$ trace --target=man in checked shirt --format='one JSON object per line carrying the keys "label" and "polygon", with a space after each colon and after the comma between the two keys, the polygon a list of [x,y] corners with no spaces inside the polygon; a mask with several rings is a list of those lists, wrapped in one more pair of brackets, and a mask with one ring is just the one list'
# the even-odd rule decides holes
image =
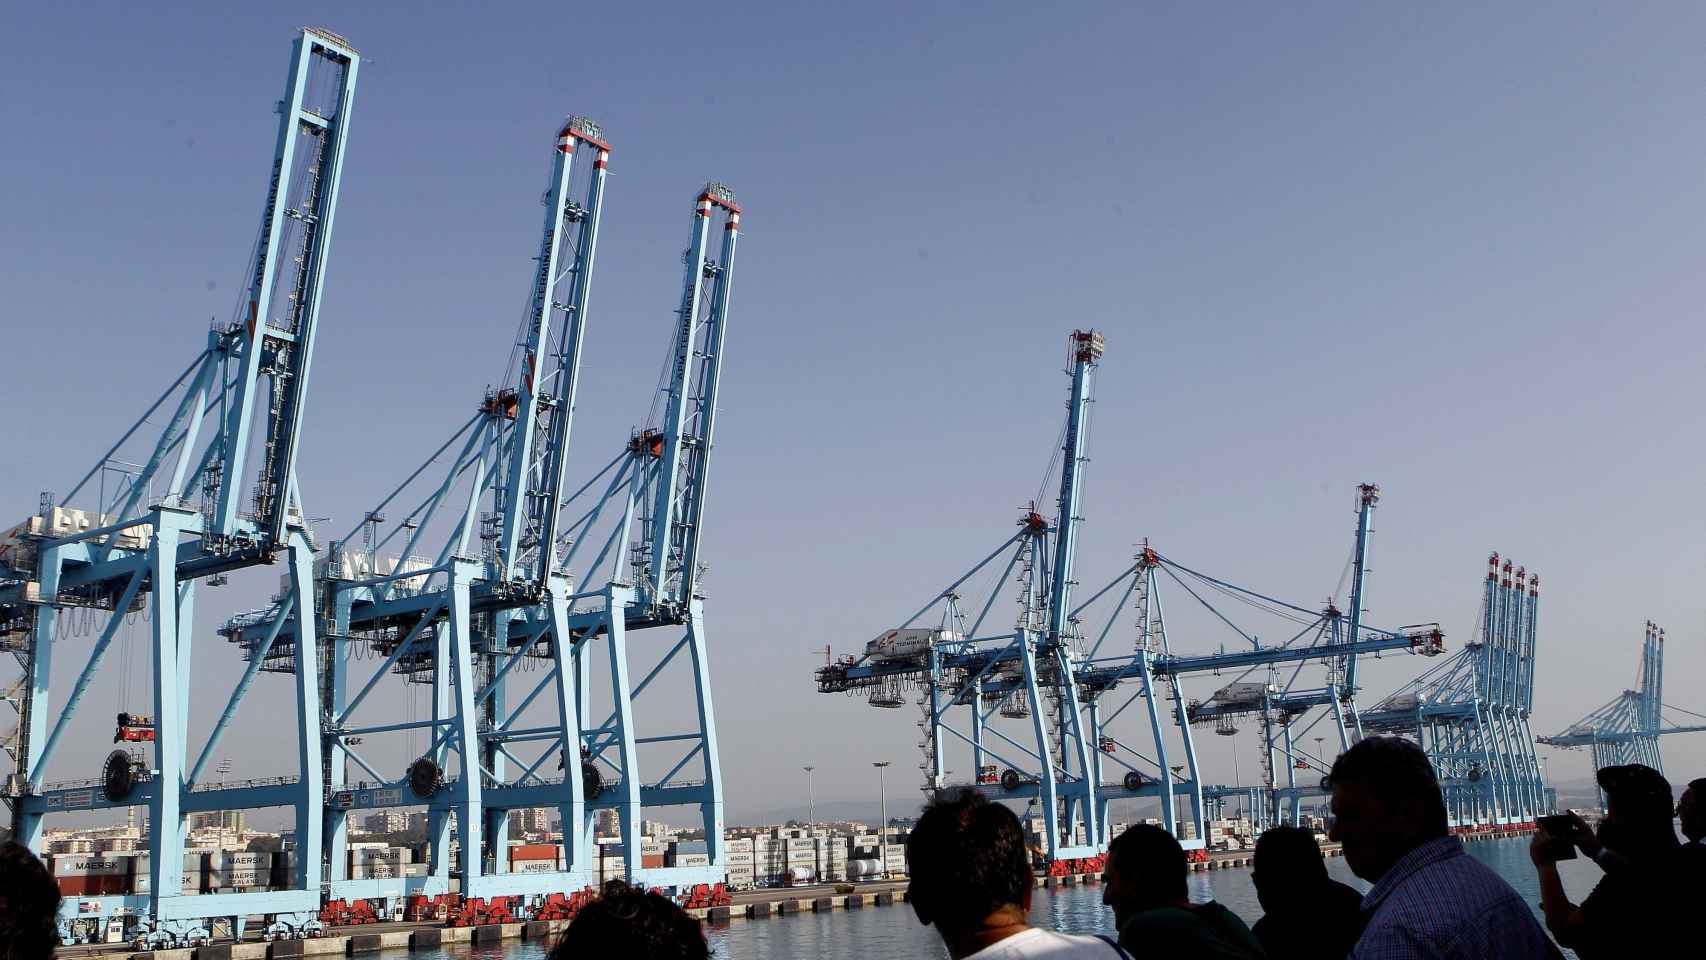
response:
{"label": "man in checked shirt", "polygon": [[1350,956],[1354,960],[1470,960],[1558,958],[1562,956],[1518,893],[1490,869],[1468,855],[1457,838],[1449,834],[1445,808],[1431,763],[1416,743],[1397,737],[1368,737],[1338,757],[1325,783],[1332,791],[1333,824],[1329,838],[1342,844],[1347,864],[1357,876],[1375,885],[1361,902],[1365,929]]}

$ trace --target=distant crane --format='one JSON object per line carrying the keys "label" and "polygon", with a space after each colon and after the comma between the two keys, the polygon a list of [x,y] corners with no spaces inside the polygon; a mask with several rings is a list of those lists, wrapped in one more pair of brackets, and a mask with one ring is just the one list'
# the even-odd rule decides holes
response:
{"label": "distant crane", "polygon": [[[925,790],[947,786],[943,752],[950,737],[971,748],[976,788],[992,796],[1040,804],[1048,822],[1043,855],[1063,870],[1091,869],[1108,842],[1109,802],[1116,797],[1156,797],[1166,824],[1193,851],[1205,846],[1207,804],[1231,796],[1254,796],[1253,790],[1203,784],[1189,725],[1266,708],[1269,755],[1283,738],[1290,788],[1296,789],[1291,718],[1314,705],[1332,705],[1344,742],[1347,712],[1355,728],[1355,657],[1396,650],[1433,656],[1444,647],[1437,623],[1384,631],[1360,622],[1369,512],[1378,496],[1372,484],[1361,487],[1351,616],[1330,605],[1323,612],[1288,604],[1178,565],[1145,544],[1132,565],[1081,602],[1072,600],[1089,375],[1101,355],[1099,334],[1078,332],[1069,340],[1072,384],[1061,456],[1061,491],[1053,520],[1031,508],[1023,512],[1018,531],[906,621],[869,642],[862,656],[847,656],[816,671],[819,692],[862,692],[877,707],[903,707],[912,688],[919,689]],[[1246,648],[1205,655],[1177,654],[1162,611],[1161,579],[1173,580]],[[1186,704],[1181,678],[1193,673],[1270,671],[1284,664],[1295,670],[1283,684],[1231,684],[1209,702]],[[1208,598],[1216,592],[1301,626],[1285,643],[1264,644]],[[1146,703],[1154,756],[1112,735],[1112,722],[1140,698]],[[1002,583],[1019,584],[1019,612],[1014,633],[984,628]],[[1317,692],[1296,688],[1297,671],[1306,662],[1329,665],[1329,681]],[[1118,652],[1106,643],[1129,615],[1138,625],[1131,652]],[[1131,699],[1104,716],[1100,700],[1128,679],[1139,686]],[[985,571],[998,571],[995,589],[968,602],[963,592]],[[1174,763],[1168,753],[1167,726],[1177,727],[1185,763]],[[1010,736],[997,720],[1028,721],[1028,737]],[[1192,831],[1176,820],[1179,797],[1190,800]],[[1125,767],[1123,780],[1104,783],[1106,764]],[[970,725],[954,725],[949,711],[965,707]],[[936,627],[919,625],[934,611]],[[1100,628],[1085,623],[1094,611]],[[1270,761],[1269,794],[1275,793]],[[1252,699],[1245,687],[1263,691]]]}
{"label": "distant crane", "polygon": [[1640,763],[1664,772],[1659,737],[1668,734],[1706,732],[1706,722],[1675,721],[1665,716],[1667,710],[1690,718],[1694,721],[1706,721],[1706,716],[1662,703],[1665,631],[1648,620],[1645,625],[1636,689],[1625,691],[1558,734],[1539,738],[1541,744],[1565,748],[1589,747],[1596,771],[1607,766]]}
{"label": "distant crane", "polygon": [[1483,594],[1481,621],[1476,641],[1361,714],[1365,731],[1414,737],[1434,762],[1452,826],[1459,828],[1529,824],[1554,806],[1553,795],[1544,782],[1530,725],[1536,659],[1539,578],[1492,553],[1489,559]]}
{"label": "distant crane", "polygon": [[[978,788],[1002,791],[1002,796],[1039,802],[1051,825],[1044,849],[1051,861],[1094,857],[1102,845],[1095,809],[1089,742],[1083,729],[1067,610],[1070,601],[1093,371],[1104,353],[1104,337],[1095,331],[1078,330],[1068,337],[1069,378],[1068,413],[1060,449],[1060,480],[1055,515],[1051,520],[1031,506],[1022,511],[1016,532],[912,615],[868,644],[862,657],[849,657],[817,669],[820,692],[867,691],[872,706],[893,708],[906,704],[905,686],[921,686],[925,786],[932,790],[945,786],[943,734],[953,735],[972,747]],[[1009,559],[984,600],[976,607],[962,607],[960,589],[1004,555]],[[1018,610],[1011,629],[983,626],[1008,580],[1017,585]],[[1009,719],[1028,721],[1030,735],[1023,742],[984,722],[998,709]],[[971,731],[965,733],[944,719],[955,704],[970,706]],[[999,677],[1007,684],[1000,695],[987,694],[983,686]],[[1008,764],[1005,774],[997,777],[988,761],[993,758]],[[937,627],[915,626],[934,612]],[[1003,743],[990,744],[986,732]]]}

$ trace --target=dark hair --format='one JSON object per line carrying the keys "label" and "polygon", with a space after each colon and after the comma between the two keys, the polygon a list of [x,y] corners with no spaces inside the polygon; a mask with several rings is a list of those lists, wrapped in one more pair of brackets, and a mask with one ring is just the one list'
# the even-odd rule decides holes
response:
{"label": "dark hair", "polygon": [[1034,881],[1024,834],[1018,818],[1008,807],[989,801],[970,787],[941,792],[922,812],[912,829],[906,844],[907,865],[911,879],[909,896],[922,922],[936,925],[945,935],[974,928],[1002,906],[1022,904]]}
{"label": "dark hair", "polygon": [[1257,839],[1254,852],[1256,876],[1285,883],[1317,883],[1328,878],[1325,862],[1318,844],[1312,832],[1301,827],[1281,825],[1268,828]]}
{"label": "dark hair", "polygon": [[1689,781],[1685,789],[1694,791],[1699,802],[1706,802],[1706,776]]}
{"label": "dark hair", "polygon": [[1341,784],[1355,784],[1365,787],[1391,811],[1413,806],[1418,820],[1417,826],[1429,838],[1446,836],[1449,832],[1446,810],[1432,763],[1424,751],[1415,742],[1394,735],[1364,738],[1339,756],[1322,784],[1328,789]]}
{"label": "dark hair", "polygon": [[578,910],[549,955],[549,960],[575,960],[586,957],[613,957],[622,960],[708,960],[709,951],[700,923],[674,902],[660,894],[631,887],[622,881],[611,881],[604,886],[601,896]]}
{"label": "dark hair", "polygon": [[1120,881],[1132,894],[1133,902],[1144,905],[1168,903],[1188,896],[1186,856],[1178,840],[1160,826],[1136,823],[1111,842],[1107,856],[1108,862],[1118,874]]}
{"label": "dark hair", "polygon": [[1654,768],[1639,763],[1602,767],[1596,774],[1596,780],[1605,794],[1614,822],[1616,841],[1611,841],[1603,834],[1600,841],[1628,859],[1641,860],[1666,853],[1678,844],[1672,822],[1674,803],[1670,783]]}
{"label": "dark hair", "polygon": [[62,898],[56,882],[43,862],[26,847],[15,842],[0,843],[0,958],[7,960],[37,960],[52,957],[55,946],[59,944],[57,917]]}

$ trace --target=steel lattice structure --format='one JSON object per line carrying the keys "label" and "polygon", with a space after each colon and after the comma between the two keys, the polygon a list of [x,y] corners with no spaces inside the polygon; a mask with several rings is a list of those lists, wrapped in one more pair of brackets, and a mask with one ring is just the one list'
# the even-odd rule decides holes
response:
{"label": "steel lattice structure", "polygon": [[[1269,767],[1266,791],[1277,817],[1279,797],[1290,789],[1294,811],[1299,794],[1293,765],[1306,757],[1292,737],[1294,721],[1314,706],[1335,719],[1341,745],[1355,728],[1356,657],[1394,651],[1434,655],[1444,647],[1437,624],[1387,631],[1361,623],[1370,514],[1379,492],[1371,485],[1361,485],[1350,615],[1330,603],[1320,611],[1289,604],[1183,567],[1145,545],[1130,568],[1074,606],[1074,555],[1086,445],[1091,375],[1103,353],[1100,334],[1078,331],[1069,339],[1070,388],[1056,512],[1051,520],[1030,507],[1022,515],[1018,530],[906,620],[869,643],[862,656],[847,656],[816,671],[819,692],[864,692],[875,707],[902,707],[917,689],[925,791],[948,786],[945,749],[952,742],[969,749],[975,788],[997,798],[1039,804],[1049,824],[1043,852],[1050,861],[1082,861],[1106,850],[1110,802],[1117,798],[1158,797],[1168,829],[1181,833],[1174,801],[1188,798],[1194,835],[1183,840],[1188,849],[1204,847],[1207,807],[1228,797],[1260,797],[1264,789],[1205,784],[1199,772],[1191,725],[1253,712],[1263,715]],[[1177,653],[1163,614],[1163,580],[1177,585],[1246,649],[1199,655]],[[1183,679],[1194,673],[1273,673],[1259,696],[1187,702]],[[1296,629],[1285,642],[1266,644],[1205,595],[1215,592],[1280,616]],[[1117,734],[1116,720],[1139,699],[1144,702],[1152,752]],[[1019,609],[1012,632],[985,626],[1006,583],[1018,584]],[[1137,688],[1124,704],[1104,714],[1102,699],[1128,680]],[[1302,668],[1325,665],[1327,677],[1318,688],[1299,681]],[[1283,789],[1276,784],[1272,760],[1284,749],[1289,777]],[[968,600],[969,583],[996,572],[992,590]],[[1002,718],[1024,724],[1024,734],[1008,734],[998,724]],[[1122,779],[1104,783],[1110,765],[1126,769]],[[1114,636],[1132,636],[1128,652],[1108,642]]]}
{"label": "steel lattice structure", "polygon": [[[388,901],[446,893],[456,870],[463,900],[541,896],[598,882],[592,818],[600,808],[618,811],[627,879],[636,884],[672,888],[723,880],[722,795],[701,596],[698,589],[700,535],[740,212],[729,187],[711,183],[695,200],[685,276],[653,424],[631,436],[613,461],[571,493],[566,470],[609,146],[590,120],[572,117],[556,137],[537,272],[512,367],[513,385],[487,391],[474,416],[330,549],[319,578],[331,652],[327,691],[329,897]],[[430,870],[421,878],[358,879],[343,876],[345,820],[350,811],[424,805],[429,815]],[[712,847],[708,866],[645,868],[639,851],[645,808],[697,804]],[[504,857],[510,809],[555,807],[564,823],[560,870],[513,873]],[[657,734],[638,728],[634,701],[672,664],[689,671],[696,704],[694,725]],[[262,611],[227,623],[226,634],[259,662],[294,644],[295,621]],[[372,707],[370,695],[387,682],[430,687],[431,717],[398,721]],[[428,746],[404,771],[387,774],[354,748],[373,737],[423,736]],[[636,683],[630,665],[629,633],[652,629],[681,631]],[[641,766],[645,746],[675,747],[661,774]],[[595,723],[594,674],[602,674],[612,713]],[[382,660],[372,671],[355,669],[358,648]],[[399,504],[408,508],[388,533],[378,532]],[[460,857],[452,856],[451,817],[460,833]],[[710,237],[719,223],[723,240],[713,253]],[[433,469],[454,448],[446,468]]]}
{"label": "steel lattice structure", "polygon": [[1539,577],[1500,559],[1496,553],[1489,558],[1478,637],[1464,649],[1363,713],[1364,730],[1415,737],[1433,760],[1453,826],[1464,829],[1500,825],[1526,825],[1553,808],[1553,793],[1544,783],[1530,726],[1536,657]]}
{"label": "steel lattice structure", "polygon": [[[0,563],[0,621],[6,625],[3,642],[23,668],[19,727],[7,745],[16,766],[6,785],[18,839],[40,853],[45,814],[132,805],[146,810],[150,824],[148,893],[67,900],[64,915],[132,913],[156,944],[205,937],[209,918],[268,914],[279,930],[300,931],[316,923],[322,875],[318,857],[297,858],[292,890],[179,897],[186,819],[190,813],[268,805],[293,808],[299,842],[318,849],[324,805],[318,648],[310,628],[280,669],[293,677],[296,776],[265,785],[235,786],[207,782],[202,776],[229,718],[228,714],[193,753],[188,719],[197,586],[239,570],[285,559],[287,571],[278,607],[294,612],[313,607],[313,547],[301,514],[295,466],[360,56],[346,41],[323,30],[304,30],[295,42],[280,112],[276,150],[243,308],[237,318],[210,331],[206,348],[63,499],[63,508],[44,495],[40,513],[9,534]],[[121,738],[145,745],[113,753],[100,780],[58,784],[46,780],[49,768],[127,612],[144,611],[151,617],[152,716],[121,717]],[[54,662],[66,613],[81,607],[108,614],[84,662]],[[67,699],[54,703],[48,694],[55,670],[78,670]],[[150,444],[145,429],[159,411],[169,411],[163,429]],[[134,466],[117,459],[131,450],[147,451]]]}
{"label": "steel lattice structure", "polygon": [[[139,893],[68,900],[62,926],[94,916],[129,916],[136,939],[156,947],[200,943],[221,919],[240,937],[247,917],[265,916],[270,937],[315,933],[325,901],[384,900],[449,893],[454,870],[464,903],[569,891],[598,880],[591,819],[600,808],[618,811],[628,880],[673,889],[723,880],[722,793],[700,584],[705,497],[741,209],[729,187],[712,182],[697,195],[665,367],[649,423],[620,444],[618,457],[579,488],[568,483],[573,415],[610,149],[596,123],[574,116],[555,134],[539,252],[505,384],[483,395],[473,416],[344,536],[317,554],[300,509],[295,462],[359,58],[343,39],[308,29],[296,40],[263,222],[243,314],[211,332],[207,348],[64,498],[93,510],[62,509],[44,495],[40,513],[0,538],[0,644],[24,669],[5,697],[21,715],[5,746],[17,763],[6,790],[19,838],[40,852],[43,816],[64,811],[141,806],[150,820],[148,886]],[[189,813],[283,807],[294,811],[294,873],[287,887],[245,893],[181,894],[185,825]],[[127,612],[151,615],[154,715],[125,714],[102,780],[47,783],[46,770]],[[191,632],[196,585],[285,557],[287,570],[269,606],[226,619],[219,631],[247,660],[206,739],[189,739]],[[263,673],[292,678],[296,770],[265,781],[214,783],[206,778],[224,732],[253,709],[249,693]],[[430,860],[426,876],[350,877],[347,820],[353,810],[419,805],[428,811]],[[639,849],[642,813],[651,807],[684,805],[699,807],[711,853],[707,867],[644,867]],[[553,806],[564,820],[563,865],[554,873],[511,873],[506,854],[508,810]],[[48,697],[64,611],[88,608],[107,617],[63,704]],[[636,710],[636,699],[673,676],[692,693],[691,710]],[[370,761],[365,743],[414,737],[425,745],[401,771]],[[118,460],[163,410],[167,425],[134,466]],[[397,719],[399,694],[425,689],[429,717]],[[630,636],[664,639],[644,646],[630,669]]]}
{"label": "steel lattice structure", "polygon": [[[1595,769],[1624,764],[1645,764],[1662,773],[1664,769],[1659,739],[1662,735],[1706,731],[1706,716],[1663,704],[1663,667],[1665,631],[1648,620],[1645,625],[1636,688],[1626,690],[1558,734],[1539,738],[1539,743],[1560,748],[1589,747]],[[1667,709],[1690,719],[1677,721],[1664,716]]]}

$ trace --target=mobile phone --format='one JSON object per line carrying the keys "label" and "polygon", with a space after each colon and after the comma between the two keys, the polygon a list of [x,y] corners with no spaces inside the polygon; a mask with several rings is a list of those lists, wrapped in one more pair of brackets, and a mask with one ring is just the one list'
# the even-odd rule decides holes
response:
{"label": "mobile phone", "polygon": [[1544,845],[1548,858],[1554,861],[1573,859],[1577,857],[1577,852],[1572,839],[1575,829],[1574,819],[1569,814],[1540,816],[1537,821],[1538,825],[1549,837]]}

